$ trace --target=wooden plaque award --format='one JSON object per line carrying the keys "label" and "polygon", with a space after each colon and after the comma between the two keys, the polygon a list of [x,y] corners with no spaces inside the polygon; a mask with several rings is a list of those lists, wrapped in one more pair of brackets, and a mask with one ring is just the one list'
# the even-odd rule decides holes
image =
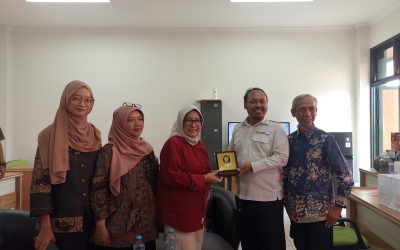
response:
{"label": "wooden plaque award", "polygon": [[236,153],[235,151],[223,151],[221,152],[217,152],[215,153],[218,170],[219,175],[224,177],[235,176],[239,174],[238,167]]}

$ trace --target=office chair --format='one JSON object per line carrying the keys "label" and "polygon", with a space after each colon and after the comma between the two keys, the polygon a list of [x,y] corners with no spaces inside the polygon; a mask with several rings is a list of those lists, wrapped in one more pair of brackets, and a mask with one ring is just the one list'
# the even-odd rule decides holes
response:
{"label": "office chair", "polygon": [[[34,218],[29,216],[29,212],[25,211],[6,209],[0,209],[0,250],[34,250],[34,238],[37,233],[35,230],[35,223]],[[50,244],[47,250],[58,250],[58,247],[54,243],[50,243]]]}
{"label": "office chair", "polygon": [[[370,247],[368,239],[363,235],[361,234],[357,225],[355,222],[347,218],[339,218],[338,222],[333,228],[333,250],[350,250],[369,249]],[[346,227],[345,222],[350,223],[351,227]]]}

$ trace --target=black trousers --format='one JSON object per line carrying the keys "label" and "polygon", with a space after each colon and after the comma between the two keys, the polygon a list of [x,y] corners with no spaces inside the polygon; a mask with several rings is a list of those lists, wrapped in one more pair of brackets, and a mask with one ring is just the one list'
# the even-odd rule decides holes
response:
{"label": "black trousers", "polygon": [[239,237],[241,241],[242,250],[286,250],[283,215],[283,204],[281,200],[271,201],[265,202],[244,200],[236,199],[238,208],[238,227]]}
{"label": "black trousers", "polygon": [[55,234],[56,242],[55,240],[55,245],[57,245],[60,250],[94,250],[95,248],[94,249],[95,246],[90,243],[89,242],[89,237],[84,233],[62,233],[60,234]]}
{"label": "black trousers", "polygon": [[291,220],[290,235],[293,239],[294,243],[297,250],[331,250],[333,245],[333,228],[325,228],[325,221],[310,223],[296,223]]}

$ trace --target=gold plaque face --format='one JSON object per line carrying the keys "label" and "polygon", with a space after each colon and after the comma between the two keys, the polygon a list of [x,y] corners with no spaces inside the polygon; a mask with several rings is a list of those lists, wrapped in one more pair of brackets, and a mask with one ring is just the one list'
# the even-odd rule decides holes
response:
{"label": "gold plaque face", "polygon": [[238,168],[237,160],[235,151],[223,151],[221,152],[217,152],[215,153],[216,157],[216,160],[220,176],[235,176],[239,173]]}

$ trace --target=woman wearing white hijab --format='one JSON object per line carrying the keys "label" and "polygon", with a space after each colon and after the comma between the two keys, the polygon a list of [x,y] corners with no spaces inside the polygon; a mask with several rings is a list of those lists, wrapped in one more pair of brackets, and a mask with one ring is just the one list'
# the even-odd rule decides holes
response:
{"label": "woman wearing white hijab", "polygon": [[206,207],[210,191],[210,185],[221,182],[222,178],[215,172],[211,172],[207,151],[203,143],[199,139],[203,121],[200,111],[195,106],[188,106],[183,108],[179,111],[177,119],[173,126],[170,137],[165,143],[161,151],[160,158],[160,175],[158,184],[157,199],[157,204],[160,223],[164,226],[164,230],[171,228],[175,228],[176,244],[176,250],[201,250],[204,232],[204,227]]}

